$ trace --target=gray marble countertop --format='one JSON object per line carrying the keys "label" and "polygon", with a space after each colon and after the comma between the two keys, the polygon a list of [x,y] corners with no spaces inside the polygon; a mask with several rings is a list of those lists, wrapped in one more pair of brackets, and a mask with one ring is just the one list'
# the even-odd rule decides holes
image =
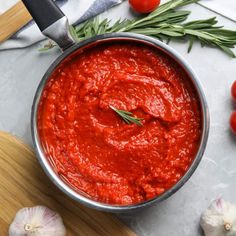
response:
{"label": "gray marble countertop", "polygon": [[[208,205],[212,200],[220,196],[230,201],[236,202],[236,138],[230,133],[228,123],[229,117],[233,106],[230,97],[230,87],[233,81],[236,80],[236,59],[232,59],[218,50],[210,48],[201,48],[198,43],[194,46],[191,53],[187,55],[187,45],[182,43],[171,43],[170,46],[177,50],[190,64],[194,69],[197,74],[205,92],[209,106],[211,119],[210,134],[206,151],[202,161],[194,174],[186,184],[175,194],[167,200],[159,204],[143,210],[133,213],[119,215],[119,217],[141,236],[193,236],[202,235],[199,225],[199,218],[201,213]],[[36,50],[41,46],[37,44],[28,48],[15,50],[0,51],[0,130],[8,131],[22,138],[26,142],[31,144],[30,127],[30,111],[33,97],[38,84],[44,73],[49,66],[60,53],[59,51],[53,50],[49,53],[40,53]],[[108,17],[117,18],[131,15],[126,4],[126,2],[102,15]],[[186,8],[193,10],[193,17],[204,18],[214,16],[215,14],[197,5],[193,5]],[[219,16],[218,18],[221,24],[236,30],[236,23]]]}

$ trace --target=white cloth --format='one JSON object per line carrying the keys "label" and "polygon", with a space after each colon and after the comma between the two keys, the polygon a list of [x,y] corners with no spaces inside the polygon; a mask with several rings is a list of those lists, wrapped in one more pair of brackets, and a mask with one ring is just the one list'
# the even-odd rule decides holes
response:
{"label": "white cloth", "polygon": [[16,4],[18,0],[0,0],[0,14],[2,14],[3,13],[15,4]]}
{"label": "white cloth", "polygon": [[[57,3],[68,18],[71,25],[72,24],[78,23],[94,16],[100,13],[105,11],[111,7],[122,2],[122,0],[56,0]],[[14,48],[21,48],[26,47],[46,38],[40,31],[34,22],[30,22],[30,23],[18,32],[11,38],[0,45],[0,50]],[[7,9],[14,4],[17,0],[0,0],[0,12]]]}

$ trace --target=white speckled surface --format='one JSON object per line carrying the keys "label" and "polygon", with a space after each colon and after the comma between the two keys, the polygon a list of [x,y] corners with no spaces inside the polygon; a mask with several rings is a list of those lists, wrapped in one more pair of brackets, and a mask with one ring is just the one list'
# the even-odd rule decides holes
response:
{"label": "white speckled surface", "polygon": [[[181,43],[171,43],[170,45],[178,51],[191,64],[198,76],[203,86],[206,95],[210,110],[211,120],[211,127],[208,145],[203,159],[195,173],[183,188],[170,198],[160,204],[138,212],[119,216],[136,231],[139,236],[195,236],[202,235],[199,225],[199,218],[201,213],[214,198],[221,196],[226,199],[231,201],[236,202],[236,138],[229,133],[228,122],[229,116],[233,107],[230,97],[230,87],[233,81],[236,80],[236,59],[231,59],[218,50],[207,48],[201,48],[197,43],[190,54],[186,53],[186,45]],[[40,45],[35,45],[29,48],[18,50],[0,51],[0,130],[8,131],[24,139],[27,143],[31,144],[30,129],[30,110],[35,90],[42,76],[53,60],[59,55],[60,51],[54,50],[47,54],[42,54],[38,53],[37,49]],[[110,11],[109,16],[116,18],[131,15],[127,8],[126,3]],[[193,17],[203,18],[216,15],[197,5],[194,5],[188,8],[194,11]],[[219,16],[220,23],[236,30],[236,24]]]}

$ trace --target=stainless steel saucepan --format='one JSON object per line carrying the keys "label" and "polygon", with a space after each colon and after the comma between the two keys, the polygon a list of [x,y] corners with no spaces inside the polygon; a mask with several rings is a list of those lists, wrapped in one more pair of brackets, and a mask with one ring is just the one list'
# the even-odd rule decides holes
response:
{"label": "stainless steel saucepan", "polygon": [[[203,155],[207,143],[209,128],[209,113],[205,97],[196,75],[185,59],[184,59],[170,47],[156,39],[142,35],[130,33],[114,33],[97,36],[79,43],[76,43],[69,32],[68,21],[66,17],[56,5],[50,0],[22,0],[31,14],[43,34],[55,41],[63,51],[61,55],[52,63],[46,72],[41,81],[36,92],[32,108],[32,116],[31,120],[32,136],[35,149],[38,159],[42,167],[52,182],[66,194],[73,199],[89,207],[105,211],[116,212],[124,212],[142,208],[161,201],[167,198],[176,192],[191,176],[197,167]],[[75,191],[63,181],[53,169],[48,160],[41,145],[40,139],[38,134],[37,119],[38,105],[44,88],[47,81],[56,68],[64,61],[69,58],[72,58],[85,48],[91,48],[102,43],[121,42],[137,42],[162,51],[174,59],[187,73],[198,94],[201,106],[202,114],[202,134],[199,149],[194,160],[185,175],[169,190],[151,200],[133,205],[126,205],[124,206],[107,204],[90,199],[82,193]]]}

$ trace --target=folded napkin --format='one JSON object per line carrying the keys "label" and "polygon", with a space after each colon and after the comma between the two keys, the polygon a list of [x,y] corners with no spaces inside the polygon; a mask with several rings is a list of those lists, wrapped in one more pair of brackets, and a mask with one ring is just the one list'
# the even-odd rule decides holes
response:
{"label": "folded napkin", "polygon": [[[124,0],[57,0],[56,2],[60,7],[67,17],[68,17],[70,24],[76,24],[94,16],[105,11],[113,6],[122,2]],[[0,50],[14,48],[21,48],[26,47],[46,38],[40,31],[33,21],[26,26],[17,33],[11,38],[0,45]],[[15,0],[0,0],[0,12],[9,7],[17,1]]]}

